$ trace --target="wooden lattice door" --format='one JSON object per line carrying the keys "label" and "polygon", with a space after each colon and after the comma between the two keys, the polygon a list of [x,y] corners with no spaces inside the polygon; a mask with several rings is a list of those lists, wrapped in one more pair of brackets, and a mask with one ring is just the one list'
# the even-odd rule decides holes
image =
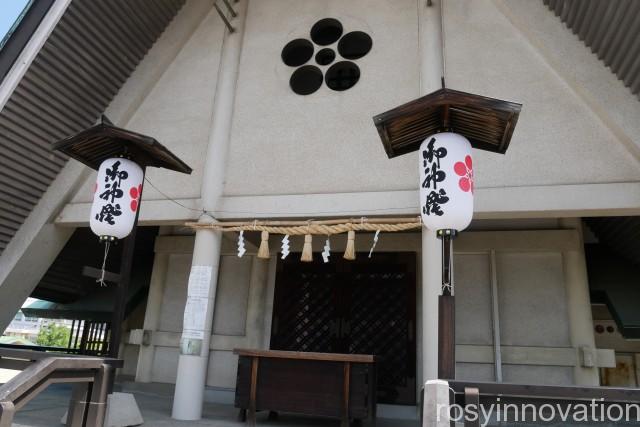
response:
{"label": "wooden lattice door", "polygon": [[364,254],[358,254],[356,261],[345,261],[340,254],[334,253],[329,264],[324,264],[320,258],[312,263],[301,263],[297,254],[292,254],[284,261],[279,262],[275,289],[271,345],[271,349],[298,351],[361,354],[375,354],[378,358],[378,403],[415,404],[416,382],[415,301],[416,275],[415,271],[416,259],[415,253],[377,253],[370,259]]}
{"label": "wooden lattice door", "polygon": [[[272,325],[271,349],[308,352],[315,352],[334,353],[338,347],[338,326],[339,314],[335,283],[337,278],[336,272],[316,263],[302,263],[298,262],[294,263],[288,262],[279,264],[274,299],[274,311]],[[292,253],[288,260],[296,256]]]}

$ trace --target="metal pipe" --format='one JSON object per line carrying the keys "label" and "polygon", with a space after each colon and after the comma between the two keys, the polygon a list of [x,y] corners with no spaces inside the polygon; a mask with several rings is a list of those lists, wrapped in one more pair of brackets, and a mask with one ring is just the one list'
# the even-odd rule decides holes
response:
{"label": "metal pipe", "polygon": [[237,17],[237,14],[231,5],[228,0],[223,0],[223,1],[230,13],[233,18]]}
{"label": "metal pipe", "polygon": [[492,314],[494,350],[495,378],[496,382],[500,383],[503,381],[502,368],[501,341],[500,331],[499,310],[498,285],[497,276],[497,269],[496,252],[492,249],[490,252],[491,280]]}
{"label": "metal pipe", "polygon": [[445,229],[447,230],[438,230],[438,236],[442,242],[442,295],[454,295],[453,275],[452,270],[453,270],[452,249],[452,242],[457,233],[455,230]]}
{"label": "metal pipe", "polygon": [[221,18],[225,24],[230,33],[234,33],[235,31],[234,27],[232,26],[230,22],[225,15],[216,2],[215,4],[214,2],[214,7]]}

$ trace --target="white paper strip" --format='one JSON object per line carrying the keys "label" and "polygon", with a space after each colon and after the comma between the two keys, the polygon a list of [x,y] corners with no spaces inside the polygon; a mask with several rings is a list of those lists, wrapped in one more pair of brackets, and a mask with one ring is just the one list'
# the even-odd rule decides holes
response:
{"label": "white paper strip", "polygon": [[282,255],[281,254],[281,259],[285,259],[289,254],[290,252],[290,248],[289,235],[285,235],[282,241],[281,251]]}
{"label": "white paper strip", "polygon": [[372,253],[377,243],[379,238],[380,230],[377,230],[373,238],[373,242],[368,256],[370,258],[372,257]]}
{"label": "white paper strip", "polygon": [[212,266],[192,266],[188,283],[188,296],[193,297],[197,297],[208,298],[211,282],[212,270]]}
{"label": "white paper strip", "polygon": [[204,331],[184,330],[182,334],[182,338],[189,339],[203,339],[204,337]]}
{"label": "white paper strip", "polygon": [[240,231],[239,233],[238,240],[238,252],[237,256],[240,257],[242,257],[245,253],[246,252],[244,239],[243,235],[244,231]]}
{"label": "white paper strip", "polygon": [[208,298],[194,297],[188,296],[186,302],[183,323],[183,329],[191,331],[203,331],[205,328],[205,320],[208,303]]}
{"label": "white paper strip", "polygon": [[323,249],[322,255],[324,263],[328,263],[329,262],[330,250],[330,242],[329,237],[327,237],[325,245]]}

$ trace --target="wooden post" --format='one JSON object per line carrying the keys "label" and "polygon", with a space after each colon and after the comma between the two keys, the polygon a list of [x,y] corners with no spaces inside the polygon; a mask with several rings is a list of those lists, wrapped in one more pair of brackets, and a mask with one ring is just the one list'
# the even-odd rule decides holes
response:
{"label": "wooden post", "polygon": [[438,321],[438,379],[455,379],[455,307],[453,277],[453,247],[452,242],[457,233],[455,230],[438,230],[438,236],[441,240],[442,244],[442,294],[439,298]]}
{"label": "wooden post", "polygon": [[109,346],[109,357],[117,358],[118,356],[122,332],[122,322],[124,321],[129,283],[134,254],[137,220],[137,216],[132,232],[124,240],[121,262],[120,273],[121,280],[117,283],[115,295],[115,304],[111,322],[111,332]]}
{"label": "wooden post", "polygon": [[464,419],[464,427],[480,427],[480,408],[479,393],[479,389],[474,387],[465,387],[464,393],[465,397],[464,403],[465,407],[470,406],[474,407],[475,414],[479,414],[478,415],[475,420],[470,420]]}
{"label": "wooden post", "polygon": [[[109,357],[117,358],[118,356],[122,332],[122,323],[124,320],[126,308],[128,290],[130,279],[134,255],[136,233],[144,186],[143,186],[138,199],[140,202],[135,218],[132,231],[124,240],[119,277],[120,280],[117,283],[115,299],[115,305],[111,323],[111,331],[109,345]],[[142,167],[143,173],[143,182],[144,184],[145,167]]]}
{"label": "wooden post", "polygon": [[350,362],[344,362],[343,375],[343,414],[341,423],[341,427],[349,427],[350,412],[349,407],[350,403],[349,399],[350,389],[350,377],[351,367]]}
{"label": "wooden post", "polygon": [[440,295],[439,300],[438,339],[439,354],[438,357],[438,379],[455,379],[455,300],[453,295]]}
{"label": "wooden post", "polygon": [[255,355],[252,359],[251,371],[250,394],[249,407],[247,420],[247,424],[251,427],[255,427],[256,423],[256,409],[257,389],[257,385],[259,362],[259,358]]}

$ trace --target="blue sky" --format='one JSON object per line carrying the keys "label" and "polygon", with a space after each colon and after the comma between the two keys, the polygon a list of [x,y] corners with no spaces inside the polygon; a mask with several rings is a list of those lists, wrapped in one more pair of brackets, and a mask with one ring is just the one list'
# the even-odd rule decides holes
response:
{"label": "blue sky", "polygon": [[4,37],[24,8],[29,0],[0,0],[0,40]]}

